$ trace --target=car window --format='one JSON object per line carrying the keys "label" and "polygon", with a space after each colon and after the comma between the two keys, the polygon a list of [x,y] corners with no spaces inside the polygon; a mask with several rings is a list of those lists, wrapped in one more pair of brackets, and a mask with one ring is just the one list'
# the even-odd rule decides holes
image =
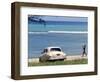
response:
{"label": "car window", "polygon": [[45,48],[45,52],[48,52],[47,48],[46,50]]}
{"label": "car window", "polygon": [[43,53],[47,53],[49,51],[46,49],[44,49]]}
{"label": "car window", "polygon": [[59,48],[51,48],[50,52],[51,51],[61,51],[61,49]]}

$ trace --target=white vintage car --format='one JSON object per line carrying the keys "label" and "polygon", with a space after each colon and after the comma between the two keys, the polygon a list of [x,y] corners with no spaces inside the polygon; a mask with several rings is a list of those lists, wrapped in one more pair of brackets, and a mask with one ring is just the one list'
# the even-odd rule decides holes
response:
{"label": "white vintage car", "polygon": [[51,61],[62,60],[66,59],[66,54],[63,52],[62,51],[60,47],[48,47],[44,49],[41,56],[39,57],[39,61],[42,62],[47,61]]}

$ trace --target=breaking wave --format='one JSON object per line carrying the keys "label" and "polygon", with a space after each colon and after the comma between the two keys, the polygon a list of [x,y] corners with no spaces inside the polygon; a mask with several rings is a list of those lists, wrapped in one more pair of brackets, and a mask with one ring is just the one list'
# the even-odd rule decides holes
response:
{"label": "breaking wave", "polygon": [[45,32],[27,32],[30,34],[42,34],[55,33],[66,33],[79,34],[85,34],[89,32],[86,31],[49,31]]}

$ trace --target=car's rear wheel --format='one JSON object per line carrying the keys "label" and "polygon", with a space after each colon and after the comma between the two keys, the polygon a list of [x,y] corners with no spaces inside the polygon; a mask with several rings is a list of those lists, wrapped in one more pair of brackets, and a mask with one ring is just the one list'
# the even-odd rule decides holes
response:
{"label": "car's rear wheel", "polygon": [[50,56],[46,55],[42,56],[39,58],[40,63],[41,62],[45,62],[49,60]]}

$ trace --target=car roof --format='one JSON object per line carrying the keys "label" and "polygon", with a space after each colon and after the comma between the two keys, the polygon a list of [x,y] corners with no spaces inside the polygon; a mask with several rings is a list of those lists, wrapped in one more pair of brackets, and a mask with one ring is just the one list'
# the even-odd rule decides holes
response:
{"label": "car roof", "polygon": [[60,48],[61,50],[61,47],[53,46],[49,47],[44,48],[46,49],[56,48]]}

